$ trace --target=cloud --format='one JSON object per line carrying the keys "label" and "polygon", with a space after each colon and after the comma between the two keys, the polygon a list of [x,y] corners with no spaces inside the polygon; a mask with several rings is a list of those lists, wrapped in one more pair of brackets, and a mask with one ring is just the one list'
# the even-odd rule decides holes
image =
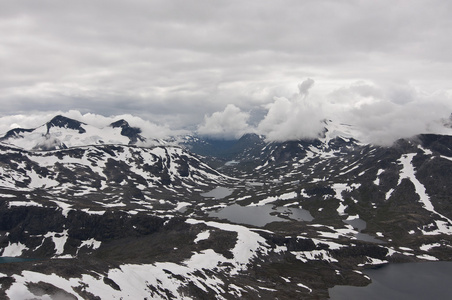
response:
{"label": "cloud", "polygon": [[251,130],[247,122],[250,116],[249,113],[243,112],[239,108],[232,104],[228,104],[223,111],[214,113],[210,116],[206,116],[203,124],[199,126],[197,131],[200,135],[223,139],[229,140],[230,139],[235,139],[239,138],[244,134]]}
{"label": "cloud", "polygon": [[331,119],[336,123],[345,123],[353,126],[357,139],[363,142],[386,146],[390,145],[399,138],[409,138],[420,133],[429,133],[452,134],[452,131],[443,125],[452,112],[452,94],[446,90],[442,91],[427,92],[409,83],[397,82],[387,82],[381,83],[359,81],[347,86],[340,87],[323,98],[315,94],[309,95],[315,81],[311,79],[307,79],[298,85],[298,92],[290,96],[274,96],[273,102],[263,105],[259,111],[260,118],[250,125],[250,113],[243,112],[236,105],[228,105],[224,111],[213,113],[210,117],[205,116],[205,122],[197,131],[201,134],[219,138],[237,138],[246,132],[254,132],[265,136],[267,141],[281,141],[318,138],[322,133],[325,127],[324,119]]}
{"label": "cloud", "polygon": [[308,78],[298,85],[298,88],[300,97],[305,98],[308,96],[309,89],[314,85],[314,80],[310,78]]}
{"label": "cloud", "polygon": [[318,138],[324,127],[322,121],[324,117],[320,102],[315,102],[315,100],[307,98],[309,89],[313,86],[314,82],[312,79],[307,79],[298,85],[299,92],[289,99],[284,97],[275,98],[275,101],[267,106],[268,111],[265,117],[259,124],[257,128],[257,132],[266,136],[266,139],[270,141],[279,141],[305,139],[311,139]]}
{"label": "cloud", "polygon": [[[44,0],[38,5],[31,1],[16,0],[4,3],[0,12],[0,59],[2,66],[0,77],[0,99],[3,115],[76,109],[81,112],[108,115],[130,114],[175,128],[195,128],[205,117],[231,103],[249,112],[252,106],[273,102],[273,96],[287,95],[284,91],[292,89],[300,78],[316,78],[316,91],[326,93],[357,80],[377,82],[381,80],[415,82],[424,89],[438,90],[448,88],[452,72],[452,59],[448,50],[451,46],[452,22],[448,13],[452,5],[447,1],[413,1],[394,4],[389,1],[302,1],[288,0],[284,2],[260,0],[238,1],[223,1],[213,4],[208,1],[191,2],[179,0],[171,1],[113,0],[106,6],[104,2],[83,0],[60,2]],[[312,83],[308,81],[298,89],[300,96],[308,97]],[[398,94],[397,98],[403,102],[410,97],[410,90]]]}
{"label": "cloud", "polygon": [[[347,123],[355,122],[366,129],[365,134],[384,142],[397,132],[408,134],[412,132],[394,120],[404,120],[404,114],[433,110],[433,116],[428,120],[423,116],[415,117],[422,121],[409,127],[424,130],[420,123],[431,124],[444,108],[446,115],[451,109],[448,105],[452,72],[452,57],[449,50],[452,46],[451,1],[433,0],[429,1],[417,0],[394,3],[388,0],[376,1],[355,0],[343,1],[288,0],[283,2],[263,0],[208,2],[172,1],[112,0],[106,5],[101,1],[63,1],[43,0],[38,2],[19,0],[3,2],[0,15],[0,58],[2,71],[0,75],[0,117],[14,116],[4,129],[8,129],[10,124],[44,123],[57,111],[79,111],[82,116],[89,114],[104,116],[133,115],[160,127],[152,129],[155,136],[177,128],[195,130],[206,118],[232,104],[250,117],[238,125],[238,133],[248,127],[266,134],[272,139],[314,137],[320,117],[337,117]],[[300,78],[315,78],[316,84],[313,90],[313,80],[306,80],[298,86],[297,97],[290,96],[297,88]],[[378,128],[396,131],[376,135]],[[19,116],[35,115],[27,121]],[[236,136],[227,129],[229,137]]]}
{"label": "cloud", "polygon": [[[297,85],[298,90],[290,96],[282,96],[291,93],[288,89],[265,89],[267,95],[275,95],[272,102],[263,105],[258,102],[245,104],[246,111],[234,104],[227,104],[223,110],[204,115],[194,129],[198,134],[212,138],[229,139],[236,139],[247,133],[254,132],[265,136],[268,141],[280,141],[317,138],[324,129],[323,119],[331,119],[335,122],[349,124],[355,128],[356,138],[361,141],[385,146],[390,145],[399,138],[408,138],[421,133],[436,133],[452,135],[452,130],[443,125],[449,121],[452,110],[452,94],[449,90],[426,91],[410,83],[406,83],[358,81],[350,85],[341,87],[322,98],[314,92],[314,80],[308,79]],[[14,128],[35,128],[44,124],[56,115],[60,114],[102,128],[119,119],[126,119],[131,126],[141,128],[145,137],[161,139],[180,134],[185,134],[193,131],[172,128],[157,118],[153,121],[130,113],[104,115],[76,110],[58,111],[35,111],[28,113],[0,116],[0,135]],[[212,108],[222,104],[211,102]],[[190,106],[196,102],[189,102],[185,105]],[[187,124],[189,122],[185,120],[180,122]],[[174,113],[173,118],[180,117]],[[197,120],[191,119],[194,125]],[[172,110],[168,110],[169,116]],[[165,111],[162,105],[161,110]]]}
{"label": "cloud", "polygon": [[435,133],[452,134],[444,125],[443,120],[448,118],[452,111],[452,95],[446,91],[427,92],[407,83],[403,84],[380,84],[360,82],[349,87],[344,87],[330,94],[328,109],[330,117],[341,122],[353,125],[359,132],[358,138],[362,141],[382,145],[390,145],[399,138],[409,138],[420,133]]}

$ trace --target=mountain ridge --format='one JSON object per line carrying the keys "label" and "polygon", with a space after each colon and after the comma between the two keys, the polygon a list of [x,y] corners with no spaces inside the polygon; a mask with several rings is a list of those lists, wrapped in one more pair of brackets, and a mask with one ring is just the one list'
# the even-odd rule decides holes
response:
{"label": "mountain ridge", "polygon": [[[39,260],[0,265],[0,297],[14,299],[13,294],[19,290],[23,298],[62,295],[76,299],[119,298],[144,298],[171,299],[184,297],[217,299],[258,298],[263,297],[285,299],[303,298],[328,299],[328,288],[337,285],[366,285],[371,282],[361,272],[369,267],[391,263],[429,261],[452,261],[452,196],[448,188],[452,185],[452,136],[429,134],[399,140],[389,147],[361,143],[353,138],[353,127],[330,123],[320,139],[279,142],[268,142],[260,135],[247,135],[231,143],[216,156],[192,152],[191,143],[214,149],[211,141],[194,136],[150,147],[129,144],[130,138],[124,137],[123,144],[77,144],[67,148],[30,150],[2,142],[0,148],[0,255]],[[74,141],[63,134],[79,134],[78,123],[69,126],[63,121],[50,128],[50,135],[61,126],[59,141]],[[123,119],[106,128],[122,136],[120,131],[130,125]],[[41,127],[39,134],[31,135],[29,145],[39,144],[46,128]],[[256,216],[261,223],[252,223]]]}
{"label": "mountain ridge", "polygon": [[[73,147],[86,146],[100,144],[131,144],[144,143],[148,140],[141,135],[142,130],[136,127],[131,127],[127,121],[123,120],[118,120],[103,128],[99,128],[77,120],[60,115],[58,115],[39,127],[29,129],[17,128],[8,131],[4,136],[0,138],[0,142],[28,150],[49,150],[64,149]],[[155,139],[152,143],[159,144]]]}

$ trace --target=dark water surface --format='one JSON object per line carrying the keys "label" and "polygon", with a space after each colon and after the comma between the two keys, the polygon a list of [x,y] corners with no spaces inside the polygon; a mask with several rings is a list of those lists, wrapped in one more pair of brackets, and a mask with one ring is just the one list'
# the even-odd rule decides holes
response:
{"label": "dark water surface", "polygon": [[358,234],[356,234],[356,238],[359,240],[375,243],[380,243],[378,244],[384,243],[383,241],[376,238],[375,237],[365,233],[360,232],[365,229],[366,229],[367,225],[367,224],[364,220],[357,218],[355,219],[349,220],[345,220],[344,222],[352,226],[353,226],[354,229],[358,231]]}
{"label": "dark water surface", "polygon": [[218,211],[209,212],[209,216],[228,220],[234,223],[246,224],[260,227],[275,221],[288,221],[288,220],[277,215],[283,215],[291,219],[299,221],[306,221],[308,222],[314,220],[310,213],[306,210],[298,208],[278,207],[273,207],[273,205],[253,206],[241,206],[237,204],[233,204]]}
{"label": "dark water surface", "polygon": [[336,300],[365,299],[370,300],[375,299],[395,300],[414,299],[418,300],[452,299],[452,262],[426,262],[424,263],[416,263],[390,264],[377,269],[368,270],[364,272],[372,279],[372,283],[365,287],[337,286],[329,290],[331,299]]}
{"label": "dark water surface", "polygon": [[0,263],[6,263],[19,262],[30,261],[35,259],[22,258],[18,257],[17,257],[0,257]]}
{"label": "dark water surface", "polygon": [[226,197],[230,195],[232,193],[232,189],[231,189],[224,187],[220,187],[220,186],[208,192],[200,194],[204,197],[209,197],[217,199],[221,199]]}

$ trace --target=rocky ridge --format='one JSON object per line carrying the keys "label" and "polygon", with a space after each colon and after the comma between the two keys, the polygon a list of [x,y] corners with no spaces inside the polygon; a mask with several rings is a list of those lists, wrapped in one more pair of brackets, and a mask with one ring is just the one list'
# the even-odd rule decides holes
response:
{"label": "rocky ridge", "polygon": [[[352,127],[327,123],[324,135],[316,140],[269,143],[259,136],[251,135],[229,142],[219,155],[211,141],[191,137],[179,146],[137,147],[128,136],[120,143],[95,143],[43,151],[36,147],[25,149],[17,146],[36,144],[37,131],[15,130],[4,135],[0,151],[0,252],[3,257],[28,258],[32,260],[0,265],[0,296],[14,299],[64,296],[68,299],[139,299],[143,298],[172,299],[180,298],[257,299],[328,298],[328,288],[338,284],[365,285],[370,281],[361,272],[364,268],[387,263],[442,260],[452,260],[452,201],[449,189],[452,183],[452,137],[445,135],[420,135],[412,139],[400,140],[389,148],[362,144],[353,138]],[[266,217],[271,215],[277,219],[258,226],[250,223],[249,217],[237,222],[217,214],[233,206]],[[57,121],[47,130],[52,135],[55,128],[79,137],[89,132],[89,124]],[[120,135],[127,124],[121,121],[108,128]],[[59,142],[75,141],[60,131]],[[228,192],[219,196],[207,193],[220,188]],[[301,218],[297,214],[303,210],[310,218]]]}

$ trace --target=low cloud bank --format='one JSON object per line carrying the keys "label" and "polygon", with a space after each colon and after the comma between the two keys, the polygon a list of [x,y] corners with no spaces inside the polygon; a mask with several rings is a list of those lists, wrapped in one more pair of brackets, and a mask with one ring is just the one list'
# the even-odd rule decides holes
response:
{"label": "low cloud bank", "polygon": [[446,91],[438,91],[430,93],[420,90],[409,84],[386,84],[359,83],[340,89],[329,95],[329,112],[335,115],[335,119],[339,119],[355,126],[359,133],[358,138],[362,141],[382,145],[389,145],[399,138],[407,138],[418,134],[425,133],[452,134],[451,129],[445,126],[452,111],[452,95]]}
{"label": "low cloud bank", "polygon": [[307,79],[298,85],[298,92],[289,97],[274,97],[273,102],[265,105],[266,113],[256,126],[250,126],[247,122],[249,114],[234,106],[228,105],[223,112],[217,112],[205,118],[205,122],[198,129],[198,134],[221,138],[236,138],[247,132],[254,132],[265,136],[268,141],[280,141],[304,139],[313,139],[319,137],[325,126],[322,120],[331,119],[338,123],[345,123],[353,126],[357,134],[356,138],[364,142],[382,145],[389,145],[399,138],[408,138],[418,134],[427,133],[452,134],[450,126],[443,126],[448,122],[452,111],[452,94],[447,91],[425,92],[407,83],[397,84],[359,82],[336,90],[325,97],[316,96],[312,97],[309,93],[314,84],[314,80]]}
{"label": "low cloud bank", "polygon": [[[268,141],[280,141],[304,139],[314,139],[320,136],[325,126],[324,120],[329,119],[338,124],[343,123],[352,125],[357,139],[363,142],[381,145],[390,145],[399,138],[407,138],[423,133],[452,134],[451,124],[452,102],[452,92],[447,90],[426,92],[409,83],[387,83],[359,82],[337,89],[326,95],[315,94],[314,80],[307,79],[300,83],[295,93],[281,92],[279,96],[268,100],[268,103],[259,103],[253,107],[249,102],[243,103],[247,110],[241,108],[239,104],[228,104],[220,111],[205,115],[203,123],[198,126],[196,132],[200,135],[212,138],[231,140],[240,138],[244,133],[255,133],[265,136]],[[56,115],[60,114],[100,128],[104,127],[120,119],[126,119],[131,126],[141,128],[144,137],[159,139],[189,133],[189,130],[177,130],[167,125],[149,121],[139,117],[128,114],[105,116],[93,113],[82,113],[78,110],[37,112],[0,117],[0,135],[14,128],[35,128],[44,124]]]}
{"label": "low cloud bank", "polygon": [[251,126],[248,122],[250,114],[241,110],[240,108],[234,105],[227,105],[224,111],[214,113],[210,116],[206,116],[203,124],[199,126],[197,131],[200,135],[224,139],[233,139],[238,138],[245,133],[257,133],[265,136],[268,141],[279,141],[317,138],[323,129],[323,125],[322,120],[324,119],[321,104],[314,101],[308,97],[309,92],[315,81],[311,79],[307,79],[298,85],[298,92],[290,97],[274,97],[274,102],[264,105],[267,112],[257,126]]}

